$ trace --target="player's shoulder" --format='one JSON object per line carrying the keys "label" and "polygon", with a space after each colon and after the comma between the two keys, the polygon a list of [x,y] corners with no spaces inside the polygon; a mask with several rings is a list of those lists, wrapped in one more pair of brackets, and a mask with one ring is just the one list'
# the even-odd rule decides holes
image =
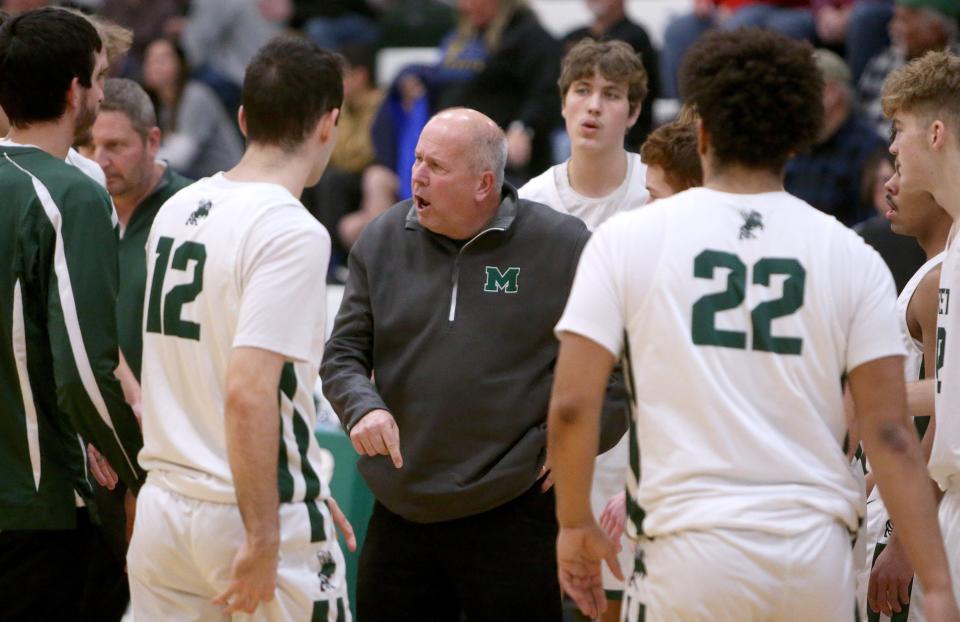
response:
{"label": "player's shoulder", "polygon": [[93,160],[84,156],[71,147],[69,150],[65,161],[78,169],[102,187],[106,188],[106,176],[99,164]]}
{"label": "player's shoulder", "polygon": [[543,204],[555,209],[559,206],[553,204],[557,203],[558,193],[555,180],[556,171],[564,165],[558,164],[549,168],[540,174],[526,182],[518,191],[519,198]]}

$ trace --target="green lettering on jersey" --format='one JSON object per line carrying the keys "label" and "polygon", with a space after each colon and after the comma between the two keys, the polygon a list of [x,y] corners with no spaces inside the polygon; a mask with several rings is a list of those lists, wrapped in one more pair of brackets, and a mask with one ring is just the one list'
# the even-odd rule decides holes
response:
{"label": "green lettering on jersey", "polygon": [[174,240],[168,237],[160,237],[157,243],[157,254],[148,302],[146,328],[146,332],[155,333],[195,340],[200,339],[200,328],[199,324],[181,318],[182,306],[195,300],[202,290],[206,253],[204,245],[190,241],[183,242],[173,254],[172,269],[185,272],[193,261],[193,277],[191,282],[178,284],[163,297],[163,285],[167,272],[167,266]]}
{"label": "green lettering on jersey", "polygon": [[520,267],[509,267],[505,272],[501,272],[500,269],[494,266],[485,266],[485,272],[486,278],[484,288],[485,292],[495,293],[499,292],[510,293],[518,293],[518,280],[520,272]]}
{"label": "green lettering on jersey", "polygon": [[[716,313],[738,308],[745,299],[746,267],[740,258],[731,253],[713,250],[704,250],[694,259],[694,277],[713,280],[715,269],[724,268],[729,270],[725,290],[704,295],[694,303],[691,321],[691,336],[694,344],[746,350],[746,331],[721,330],[716,327]],[[791,315],[803,306],[806,271],[797,259],[789,258],[763,258],[754,263],[752,283],[769,287],[772,275],[784,275],[783,292],[780,298],[760,303],[751,311],[752,339],[751,349],[779,354],[800,355],[802,350],[802,339],[797,337],[781,337],[772,335],[772,323],[775,319]]]}

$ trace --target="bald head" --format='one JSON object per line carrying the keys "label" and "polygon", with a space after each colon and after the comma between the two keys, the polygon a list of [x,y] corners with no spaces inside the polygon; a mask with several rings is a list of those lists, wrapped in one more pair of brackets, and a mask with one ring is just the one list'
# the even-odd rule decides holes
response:
{"label": "bald head", "polygon": [[440,112],[433,116],[427,124],[443,130],[450,140],[456,143],[467,157],[473,172],[478,173],[489,171],[494,175],[494,187],[498,195],[502,188],[507,157],[507,142],[505,134],[494,121],[479,111],[467,108],[452,108]]}

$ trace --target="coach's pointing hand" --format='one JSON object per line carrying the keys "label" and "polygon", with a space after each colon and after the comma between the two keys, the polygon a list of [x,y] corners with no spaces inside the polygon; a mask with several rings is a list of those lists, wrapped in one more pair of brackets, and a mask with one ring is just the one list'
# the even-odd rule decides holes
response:
{"label": "coach's pointing hand", "polygon": [[359,454],[368,456],[389,455],[395,467],[399,469],[403,464],[399,441],[399,429],[391,413],[382,409],[375,409],[364,415],[356,425],[350,430],[350,438],[355,449]]}

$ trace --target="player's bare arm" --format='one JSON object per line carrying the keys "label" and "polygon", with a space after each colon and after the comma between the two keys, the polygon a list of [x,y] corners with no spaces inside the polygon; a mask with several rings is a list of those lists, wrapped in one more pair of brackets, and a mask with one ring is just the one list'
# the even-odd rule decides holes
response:
{"label": "player's bare arm", "polygon": [[277,484],[277,457],[279,449],[278,403],[277,394],[284,358],[279,354],[256,348],[242,347],[233,349],[228,367],[225,418],[226,443],[231,470],[235,484],[238,504],[246,535],[233,561],[229,586],[212,601],[225,607],[224,613],[253,612],[261,602],[272,600],[275,590],[279,545],[279,496]]}
{"label": "player's bare arm", "polygon": [[622,572],[617,563],[615,545],[598,525],[590,508],[590,492],[594,463],[599,441],[600,415],[607,384],[616,359],[604,347],[585,337],[571,333],[564,333],[561,338],[548,419],[548,447],[556,489],[559,532],[557,549],[559,578],[562,589],[573,598],[583,613],[593,618],[599,616],[607,607],[601,579],[601,561],[605,560],[616,577],[622,580]]}
{"label": "player's bare arm", "polygon": [[898,526],[899,537],[915,567],[925,592],[924,607],[929,619],[960,620],[954,603],[948,566],[937,521],[934,500],[927,482],[926,466],[912,425],[907,416],[901,357],[886,357],[862,364],[849,373],[850,386],[859,416],[865,449],[870,457],[877,482],[894,523]]}

